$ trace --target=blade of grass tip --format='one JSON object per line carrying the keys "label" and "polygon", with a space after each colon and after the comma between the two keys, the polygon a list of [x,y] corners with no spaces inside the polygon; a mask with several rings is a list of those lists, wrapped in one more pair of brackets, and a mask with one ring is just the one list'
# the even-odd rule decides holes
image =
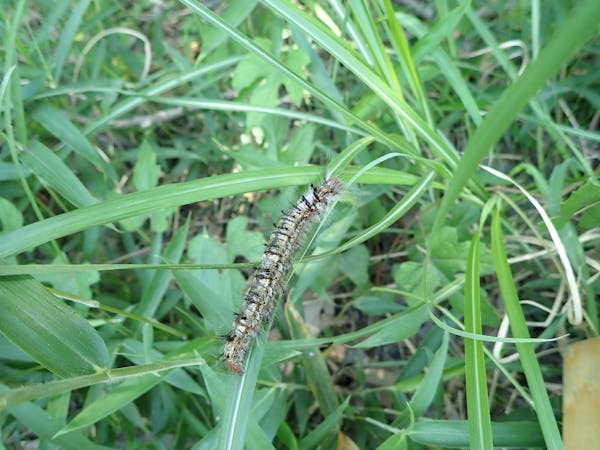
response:
{"label": "blade of grass tip", "polygon": [[348,406],[350,398],[349,396],[345,401],[329,414],[325,418],[317,427],[305,436],[299,444],[299,450],[307,450],[315,448],[319,448],[319,444],[321,444],[337,429],[339,429],[339,425],[343,420],[343,413]]}
{"label": "blade of grass tip", "polygon": [[[517,343],[516,346],[534,403],[539,422],[547,448],[553,450],[563,450],[561,437],[545,387],[541,370],[532,344]],[[501,294],[503,298],[506,312],[511,328],[514,337],[525,338],[529,336],[524,314],[521,307],[503,243],[500,215],[500,209],[498,205],[493,216],[491,237],[492,243],[492,254]]]}
{"label": "blade of grass tip", "polygon": [[[471,449],[493,449],[493,443],[488,398],[486,372],[483,348],[483,344],[480,340],[465,339],[465,372],[468,418]],[[465,328],[467,332],[482,334],[480,303],[480,280],[479,276],[480,254],[480,234],[479,229],[473,237],[467,263],[465,287]]]}
{"label": "blade of grass tip", "polygon": [[[225,20],[235,26],[237,26],[250,15],[257,5],[259,0],[237,0],[235,1],[230,1],[225,4],[225,9],[222,13]],[[207,28],[202,30],[202,35],[204,46],[202,53],[208,55],[215,49],[223,44],[228,38],[227,34],[215,28]]]}
{"label": "blade of grass tip", "polygon": [[544,85],[596,31],[600,16],[597,0],[587,0],[578,4],[575,11],[568,20],[563,23],[540,54],[538,59],[529,66],[518,80],[506,89],[469,140],[464,153],[449,185],[438,211],[433,230],[438,230],[442,225],[451,207],[464,187],[474,175],[481,160],[487,156],[489,150],[501,137],[525,106]]}

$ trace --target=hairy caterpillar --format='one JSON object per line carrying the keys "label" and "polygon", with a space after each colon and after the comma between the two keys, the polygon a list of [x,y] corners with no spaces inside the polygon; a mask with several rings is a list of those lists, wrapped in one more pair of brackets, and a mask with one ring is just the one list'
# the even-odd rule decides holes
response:
{"label": "hairy caterpillar", "polygon": [[260,263],[251,281],[241,308],[235,319],[231,331],[227,334],[224,352],[224,362],[228,370],[241,374],[245,355],[263,325],[271,322],[276,296],[282,293],[285,287],[286,275],[292,266],[294,254],[302,245],[311,226],[323,219],[330,207],[334,204],[344,188],[343,183],[335,178],[328,178],[318,187],[312,186],[278,222],[270,236]]}

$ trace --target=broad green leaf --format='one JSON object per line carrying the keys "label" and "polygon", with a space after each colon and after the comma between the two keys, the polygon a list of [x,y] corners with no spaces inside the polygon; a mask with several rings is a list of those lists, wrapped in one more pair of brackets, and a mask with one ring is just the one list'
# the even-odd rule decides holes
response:
{"label": "broad green leaf", "polygon": [[100,335],[79,315],[48,292],[42,284],[27,276],[0,277],[0,331],[16,345],[49,370],[62,377],[74,376],[92,373],[107,367],[109,359],[107,349]]}
{"label": "broad green leaf", "polygon": [[359,287],[365,287],[369,282],[369,254],[367,248],[362,245],[353,248],[346,252],[341,254],[336,261],[341,272],[345,274],[353,283]]}
{"label": "broad green leaf", "polygon": [[[174,276],[185,295],[203,315],[206,327],[218,334],[224,333],[230,327],[233,320],[233,313],[237,311],[242,298],[242,294],[245,284],[242,276],[239,271],[227,270],[222,272],[214,270],[197,270],[193,271],[175,271]],[[225,245],[213,240],[206,232],[197,236],[190,241],[187,254],[195,263],[201,264],[206,263],[221,264],[228,263]]]}
{"label": "broad green leaf", "polygon": [[[232,89],[241,90],[250,86],[256,81],[259,81],[269,74],[272,69],[258,58],[249,53],[248,55],[243,58],[232,72]],[[264,49],[268,49],[272,45],[270,41],[264,38],[255,38],[254,43]]]}
{"label": "broad green leaf", "polygon": [[315,146],[314,137],[315,137],[316,127],[310,123],[295,130],[285,150],[281,155],[281,160],[282,160],[291,165],[304,165],[309,163]]}
{"label": "broad green leaf", "polygon": [[236,256],[242,256],[249,261],[254,262],[260,261],[264,250],[265,240],[263,233],[256,231],[248,231],[247,227],[248,223],[248,218],[244,216],[239,216],[230,220],[227,224],[226,234],[227,250],[227,262],[233,262]]}

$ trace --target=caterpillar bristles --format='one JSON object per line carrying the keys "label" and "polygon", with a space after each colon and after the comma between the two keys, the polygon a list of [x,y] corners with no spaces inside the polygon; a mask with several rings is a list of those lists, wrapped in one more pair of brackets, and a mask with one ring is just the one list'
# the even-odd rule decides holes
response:
{"label": "caterpillar bristles", "polygon": [[262,331],[262,325],[270,323],[272,319],[276,297],[285,291],[286,276],[293,265],[294,254],[301,248],[311,226],[324,218],[328,210],[334,205],[344,188],[343,183],[335,178],[327,178],[318,188],[311,184],[310,189],[286,212],[281,211],[283,215],[274,228],[268,241],[260,264],[252,278],[240,311],[236,314],[231,331],[228,333],[223,355],[226,368],[235,373],[241,374],[245,356],[258,333]]}

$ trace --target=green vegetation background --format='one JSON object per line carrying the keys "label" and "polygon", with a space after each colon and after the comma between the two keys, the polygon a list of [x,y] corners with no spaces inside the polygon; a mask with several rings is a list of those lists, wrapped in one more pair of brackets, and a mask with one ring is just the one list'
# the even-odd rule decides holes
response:
{"label": "green vegetation background", "polygon": [[[291,2],[286,0],[203,2],[192,0],[146,2],[18,0],[1,2],[0,172],[0,427],[4,449],[35,442],[43,448],[290,448],[561,448],[561,349],[569,343],[598,335],[600,189],[599,184],[599,9],[594,1],[400,2]],[[328,176],[336,176],[348,184],[346,193],[300,254],[275,320],[256,341],[243,376],[226,373],[221,360],[222,344],[274,221],[310,185]]]}

